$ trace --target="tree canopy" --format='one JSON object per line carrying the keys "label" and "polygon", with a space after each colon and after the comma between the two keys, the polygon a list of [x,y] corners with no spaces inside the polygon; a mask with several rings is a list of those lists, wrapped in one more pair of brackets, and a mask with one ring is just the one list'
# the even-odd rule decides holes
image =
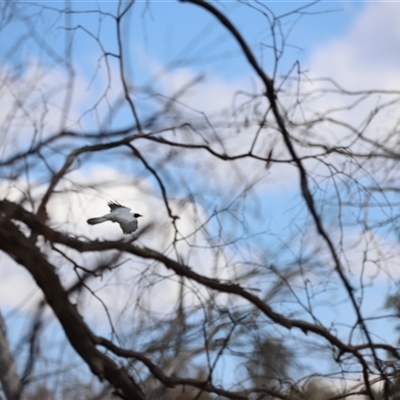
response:
{"label": "tree canopy", "polygon": [[[7,1],[0,4],[2,48],[0,52],[1,152],[0,246],[1,254],[0,375],[3,397],[10,399],[270,399],[394,399],[398,391],[398,260],[399,216],[398,207],[399,113],[400,93],[382,63],[370,74],[368,64],[355,72],[351,83],[330,73],[340,57],[351,59],[351,53],[321,53],[327,66],[324,70],[304,59],[302,44],[310,20],[328,23],[328,15],[339,11],[322,2],[280,4],[240,1],[230,3],[187,0],[165,3],[148,0],[91,3],[66,1],[60,3]],[[126,236],[110,221],[90,227],[86,220],[106,214],[108,201],[118,202],[141,215],[138,231]],[[369,19],[365,16],[358,27],[361,36]],[[379,52],[372,41],[365,41],[365,48]],[[375,73],[380,78],[370,82],[363,77]],[[397,8],[387,14],[388,26]]]}

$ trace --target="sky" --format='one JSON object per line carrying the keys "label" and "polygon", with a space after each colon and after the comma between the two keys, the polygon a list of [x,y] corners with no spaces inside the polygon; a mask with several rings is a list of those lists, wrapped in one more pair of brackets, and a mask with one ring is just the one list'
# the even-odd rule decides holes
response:
{"label": "sky", "polygon": [[[61,127],[90,133],[99,128],[121,128],[131,124],[127,107],[119,106],[121,95],[118,79],[118,65],[111,56],[107,65],[99,54],[102,49],[112,53],[116,48],[113,22],[105,15],[88,18],[86,14],[76,14],[70,20],[61,18],[55,9],[64,3],[42,2],[47,7],[45,19],[35,12],[35,6],[27,6],[19,21],[5,26],[2,31],[4,45],[0,50],[0,75],[3,82],[12,77],[13,84],[0,91],[0,104],[6,111],[0,121],[5,128],[0,156],[5,158],[15,150],[27,146],[26,137],[32,134],[32,123],[23,123],[22,115],[11,119],[10,92],[14,99],[25,99],[30,116],[45,137]],[[400,2],[322,1],[311,8],[306,8],[282,20],[286,47],[275,73],[271,49],[267,46],[259,46],[260,41],[267,43],[271,39],[266,17],[250,8],[233,2],[219,2],[219,6],[243,34],[267,73],[279,77],[297,65],[305,78],[304,89],[321,87],[313,79],[317,77],[331,77],[350,90],[373,89],[399,90],[400,32],[398,21]],[[135,97],[141,117],[145,118],[160,106],[156,101],[150,100],[149,85],[166,95],[171,95],[188,82],[203,76],[203,83],[182,98],[190,107],[186,113],[196,118],[204,113],[212,116],[230,105],[233,94],[239,90],[254,93],[260,86],[250,67],[224,28],[217,25],[213,17],[194,5],[160,1],[156,2],[137,2],[122,29],[127,57],[126,68],[136,91]],[[162,219],[162,203],[152,181],[136,164],[128,165],[111,153],[105,157],[93,156],[83,169],[73,172],[73,179],[82,184],[108,179],[112,184],[69,200],[68,222],[63,216],[64,201],[51,202],[50,212],[53,222],[91,238],[116,238],[119,234],[118,227],[99,226],[98,230],[87,227],[83,220],[106,211],[105,201],[116,196],[121,203],[130,202],[137,212],[158,221]],[[301,205],[296,171],[292,168],[273,168],[267,174],[261,192],[248,205],[254,231],[265,229],[269,232],[266,242],[279,249],[276,232],[291,232],[293,214],[302,215],[292,204]],[[26,272],[9,268],[9,261],[2,255],[0,260],[4,287],[0,295],[1,304],[9,317],[23,302],[28,309],[37,297],[28,295],[35,289]],[[372,263],[365,275],[378,276],[364,294],[364,311],[371,316],[382,311],[383,301],[395,282],[374,268]],[[341,321],[344,325],[354,316],[345,302],[332,309],[325,306],[329,301],[330,292],[320,296],[322,306],[317,313],[322,322]],[[363,248],[358,242],[358,235],[347,230],[348,248],[353,247],[346,265],[356,281]],[[66,92],[64,85],[71,77],[63,52],[73,42],[74,85],[68,118],[64,118]],[[261,11],[266,4],[278,16],[305,5],[305,2],[269,2],[256,5]],[[114,11],[118,4],[114,2],[83,2],[72,2],[75,11],[99,8],[105,12]],[[180,186],[171,182],[171,191],[174,195],[174,207],[185,215],[182,224],[185,230],[196,213],[192,210],[179,208]],[[370,245],[372,259],[378,250],[390,248],[391,254],[397,255],[393,234],[382,231],[379,246]],[[383,131],[397,122],[396,106],[377,120],[374,132]],[[374,332],[393,342],[396,336],[392,328],[377,320],[370,325]],[[309,106],[314,110],[324,110],[333,103],[341,105],[342,99],[328,96],[317,100]],[[361,122],[372,105],[367,102],[348,115],[340,114],[343,118]],[[52,168],[60,167],[59,149],[48,149],[46,155]],[[15,198],[18,189],[0,181],[6,197]],[[126,174],[133,171],[138,174],[134,182],[137,191],[133,194]],[[396,261],[391,260],[387,266],[394,278],[398,277]],[[240,137],[227,144],[234,153],[241,146]],[[325,140],[344,140],[344,133],[339,130]],[[14,41],[29,36],[30,40],[18,48],[13,47]],[[43,94],[50,95],[44,111],[39,100]],[[257,213],[266,217],[266,226],[257,225]],[[182,178],[189,180],[198,166],[193,159],[193,169]],[[229,171],[219,170],[214,173],[223,181]],[[38,168],[35,178],[39,181],[47,179]],[[143,243],[161,245],[150,238],[144,238]],[[197,267],[201,267],[193,254],[190,259]],[[312,225],[305,215],[298,220]],[[148,192],[149,197],[145,204],[140,199]],[[115,296],[115,292],[111,291],[104,296]],[[21,292],[16,293],[15,286],[21,287]],[[30,298],[31,304],[25,302],[26,295]],[[156,163],[158,155],[150,155]],[[32,36],[32,29],[41,34]],[[15,40],[4,41],[5,36]],[[66,142],[63,151],[70,148]]]}

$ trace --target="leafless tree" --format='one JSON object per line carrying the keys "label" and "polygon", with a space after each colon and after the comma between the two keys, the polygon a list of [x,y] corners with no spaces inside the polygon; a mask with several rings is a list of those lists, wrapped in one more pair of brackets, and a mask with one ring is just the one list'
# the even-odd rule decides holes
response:
{"label": "leafless tree", "polygon": [[[369,312],[382,276],[396,289],[396,236],[399,218],[397,211],[398,111],[400,90],[348,90],[330,77],[318,78],[303,69],[295,54],[289,64],[284,58],[293,48],[290,36],[300,18],[318,18],[330,9],[309,3],[279,14],[263,2],[214,3],[197,0],[168,3],[168,12],[187,13],[198,32],[179,53],[171,52],[170,63],[161,65],[145,52],[149,32],[157,31],[164,6],[150,2],[56,4],[46,3],[2,2],[0,11],[2,43],[1,60],[1,157],[0,243],[2,268],[20,277],[16,288],[4,278],[4,313],[8,335],[0,334],[1,359],[9,360],[0,369],[5,398],[158,399],[345,399],[355,395],[389,399],[391,385],[396,381],[400,356],[397,346],[376,333],[375,321],[391,322],[392,317],[384,307]],[[89,228],[85,219],[107,212],[106,202],[114,199],[144,215],[136,234],[124,237],[118,227],[107,223]],[[247,71],[248,80],[218,88],[211,75],[216,64],[229,62],[231,56]],[[237,10],[263,26],[256,40],[248,39],[237,20]],[[17,332],[13,315],[18,312],[27,322],[22,335]],[[229,43],[226,55],[218,41]],[[173,48],[172,33],[165,43]]]}

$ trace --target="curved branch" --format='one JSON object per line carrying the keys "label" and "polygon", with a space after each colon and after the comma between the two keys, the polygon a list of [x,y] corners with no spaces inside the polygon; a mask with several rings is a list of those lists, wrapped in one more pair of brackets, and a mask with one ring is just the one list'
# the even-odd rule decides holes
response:
{"label": "curved branch", "polygon": [[[204,286],[217,291],[235,295],[248,301],[255,306],[268,318],[279,325],[287,329],[297,328],[306,333],[311,332],[323,338],[333,346],[337,347],[341,354],[348,353],[352,354],[359,362],[362,366],[364,371],[368,371],[368,366],[362,354],[359,352],[357,347],[344,343],[327,329],[322,326],[302,320],[296,319],[288,318],[276,312],[266,303],[259,297],[246,290],[237,284],[225,283],[215,279],[199,274],[186,265],[178,262],[154,250],[144,247],[139,247],[128,242],[119,241],[97,241],[85,242],[73,237],[65,235],[48,227],[44,224],[34,215],[25,210],[20,206],[3,199],[0,203],[0,212],[3,211],[6,217],[17,219],[23,222],[33,231],[41,235],[50,242],[62,244],[81,252],[116,250],[126,252],[144,259],[149,259],[158,261],[177,274],[192,280]],[[370,348],[369,344],[366,348]]]}
{"label": "curved branch", "polygon": [[140,388],[128,374],[124,368],[120,368],[112,359],[96,349],[97,340],[95,336],[79,314],[75,306],[70,302],[53,265],[49,263],[40,251],[8,218],[3,218],[0,225],[0,248],[17,262],[25,267],[31,274],[42,291],[47,302],[54,312],[60,322],[67,337],[73,347],[87,364],[95,375],[101,380],[105,379],[122,392],[126,399],[146,400],[146,398]]}
{"label": "curved branch", "polygon": [[[273,81],[267,75],[260,66],[249,47],[239,32],[224,14],[223,14],[211,4],[201,0],[179,0],[182,2],[188,2],[199,6],[205,9],[217,18],[221,24],[225,26],[229,32],[237,41],[248,61],[265,86],[266,92],[265,94],[269,101],[275,119],[283,138],[285,144],[288,150],[299,170],[300,186],[302,194],[308,209],[313,219],[318,232],[325,242],[331,254],[337,272],[347,292],[353,307],[357,316],[357,324],[359,324],[367,340],[377,369],[383,377],[384,374],[373,346],[371,337],[364,320],[354,294],[354,290],[345,274],[342,266],[332,241],[323,226],[321,218],[316,209],[315,203],[308,185],[308,180],[306,170],[295,149],[286,126],[285,120],[280,111],[277,100],[277,94],[275,90]],[[374,397],[369,381],[364,368],[364,379],[368,394],[372,399]]]}

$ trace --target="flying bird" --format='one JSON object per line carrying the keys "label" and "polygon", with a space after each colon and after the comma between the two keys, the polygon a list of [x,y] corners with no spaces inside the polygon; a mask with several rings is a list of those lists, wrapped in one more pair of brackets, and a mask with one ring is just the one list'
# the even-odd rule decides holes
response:
{"label": "flying bird", "polygon": [[124,234],[129,234],[137,230],[138,226],[137,218],[143,216],[134,212],[134,214],[130,213],[131,209],[124,206],[116,202],[107,202],[111,212],[101,217],[87,219],[87,224],[93,225],[101,223],[106,221],[117,222],[120,226]]}

